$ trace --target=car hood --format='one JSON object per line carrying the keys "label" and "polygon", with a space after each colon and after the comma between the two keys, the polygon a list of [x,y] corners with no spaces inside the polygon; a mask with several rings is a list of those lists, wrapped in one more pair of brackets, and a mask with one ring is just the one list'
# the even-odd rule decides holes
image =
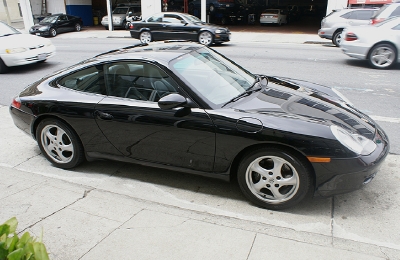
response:
{"label": "car hood", "polygon": [[27,34],[15,34],[9,36],[3,37],[2,36],[0,45],[5,47],[6,48],[10,48],[10,47],[14,48],[23,47],[33,47],[41,45],[46,45],[51,44],[51,41],[47,39],[33,35]]}
{"label": "car hood", "polygon": [[44,27],[49,27],[53,24],[51,23],[38,23],[40,24],[36,24],[30,28],[35,29],[36,29]]}
{"label": "car hood", "polygon": [[312,133],[313,131],[318,132],[321,127],[326,128],[333,124],[344,128],[354,133],[357,133],[370,139],[374,139],[376,128],[376,123],[366,115],[355,108],[338,95],[332,88],[304,81],[286,78],[272,77],[268,77],[269,81],[268,85],[262,90],[251,95],[236,102],[232,103],[231,108],[235,110],[243,113],[241,116],[255,120],[265,127],[306,134]]}

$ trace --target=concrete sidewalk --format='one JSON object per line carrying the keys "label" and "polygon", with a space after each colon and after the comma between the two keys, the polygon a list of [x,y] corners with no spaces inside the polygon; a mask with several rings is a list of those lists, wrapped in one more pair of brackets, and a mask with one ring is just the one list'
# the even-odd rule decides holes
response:
{"label": "concrete sidewalk", "polygon": [[186,174],[115,162],[101,161],[86,163],[72,170],[62,170],[54,167],[42,156],[36,143],[28,136],[14,126],[7,107],[0,108],[0,116],[3,120],[0,126],[0,198],[2,202],[0,213],[0,224],[15,215],[19,222],[18,233],[28,231],[38,237],[43,230],[44,242],[52,259],[229,259],[400,259],[400,227],[398,223],[400,197],[399,178],[400,156],[389,155],[383,167],[373,182],[361,190],[329,199],[308,199],[297,207],[284,211],[271,211],[258,208],[248,203],[235,183],[228,183]]}

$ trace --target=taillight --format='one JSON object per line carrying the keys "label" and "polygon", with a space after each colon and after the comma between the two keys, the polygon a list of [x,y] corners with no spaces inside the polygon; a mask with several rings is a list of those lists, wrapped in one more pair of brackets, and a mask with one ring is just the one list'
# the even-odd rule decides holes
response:
{"label": "taillight", "polygon": [[133,29],[134,27],[133,23],[132,25],[131,23],[129,26],[129,29]]}
{"label": "taillight", "polygon": [[350,32],[348,33],[346,33],[345,38],[346,41],[354,41],[358,39],[358,38],[354,33]]}
{"label": "taillight", "polygon": [[370,24],[373,24],[371,25],[376,24],[385,20],[384,18],[378,18],[380,19],[376,18],[375,19],[371,19]]}
{"label": "taillight", "polygon": [[273,15],[274,18],[278,18],[278,15]]}
{"label": "taillight", "polygon": [[12,102],[11,106],[16,108],[19,109],[20,109],[21,105],[21,102],[19,98],[17,97],[15,97],[12,101]]}

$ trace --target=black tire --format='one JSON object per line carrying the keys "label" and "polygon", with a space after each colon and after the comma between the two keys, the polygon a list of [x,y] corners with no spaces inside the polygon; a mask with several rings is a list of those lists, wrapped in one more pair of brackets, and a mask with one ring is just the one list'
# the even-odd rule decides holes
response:
{"label": "black tire", "polygon": [[387,69],[391,67],[396,63],[398,54],[396,49],[393,45],[385,43],[381,43],[383,44],[378,44],[372,47],[368,54],[368,61],[370,65],[374,68],[379,69]]}
{"label": "black tire", "polygon": [[332,38],[332,42],[335,46],[339,47],[340,45],[340,43],[342,39],[342,30],[339,30],[335,32]]}
{"label": "black tire", "polygon": [[215,8],[213,4],[210,4],[209,8],[209,12],[212,13],[215,11]]}
{"label": "black tire", "polygon": [[49,34],[51,37],[55,37],[57,34],[57,30],[54,28],[50,28],[49,33]]}
{"label": "black tire", "polygon": [[106,30],[109,30],[109,27],[108,26],[104,26]]}
{"label": "black tire", "polygon": [[56,119],[45,119],[40,122],[36,131],[36,138],[41,151],[50,162],[57,167],[65,169],[69,169],[75,167],[84,161],[84,152],[83,147],[76,133],[61,121]]}
{"label": "black tire", "polygon": [[267,148],[257,150],[247,154],[242,160],[239,166],[237,176],[239,185],[244,195],[253,203],[261,207],[274,210],[278,210],[291,207],[300,202],[307,194],[311,186],[312,180],[310,167],[304,159],[289,152],[278,148]]}
{"label": "black tire", "polygon": [[0,74],[6,73],[8,71],[9,67],[5,64],[1,58],[0,59]]}
{"label": "black tire", "polygon": [[81,29],[82,29],[80,24],[78,22],[77,24],[75,24],[74,28],[76,29],[74,30],[78,32],[81,31]]}
{"label": "black tire", "polygon": [[139,36],[139,41],[140,39],[141,43],[146,44],[150,43],[152,40],[152,36],[150,31],[144,31],[142,32],[141,32]]}

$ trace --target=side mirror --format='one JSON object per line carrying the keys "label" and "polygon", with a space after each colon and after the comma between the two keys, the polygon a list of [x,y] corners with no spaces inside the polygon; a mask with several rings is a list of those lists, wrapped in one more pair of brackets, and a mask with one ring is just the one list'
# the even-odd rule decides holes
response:
{"label": "side mirror", "polygon": [[133,11],[129,11],[127,16],[130,17],[131,17],[133,13],[131,12]]}
{"label": "side mirror", "polygon": [[162,97],[158,102],[158,106],[162,109],[166,110],[184,106],[187,107],[191,107],[193,106],[193,102],[187,99],[186,98],[179,94],[169,94],[169,95]]}

